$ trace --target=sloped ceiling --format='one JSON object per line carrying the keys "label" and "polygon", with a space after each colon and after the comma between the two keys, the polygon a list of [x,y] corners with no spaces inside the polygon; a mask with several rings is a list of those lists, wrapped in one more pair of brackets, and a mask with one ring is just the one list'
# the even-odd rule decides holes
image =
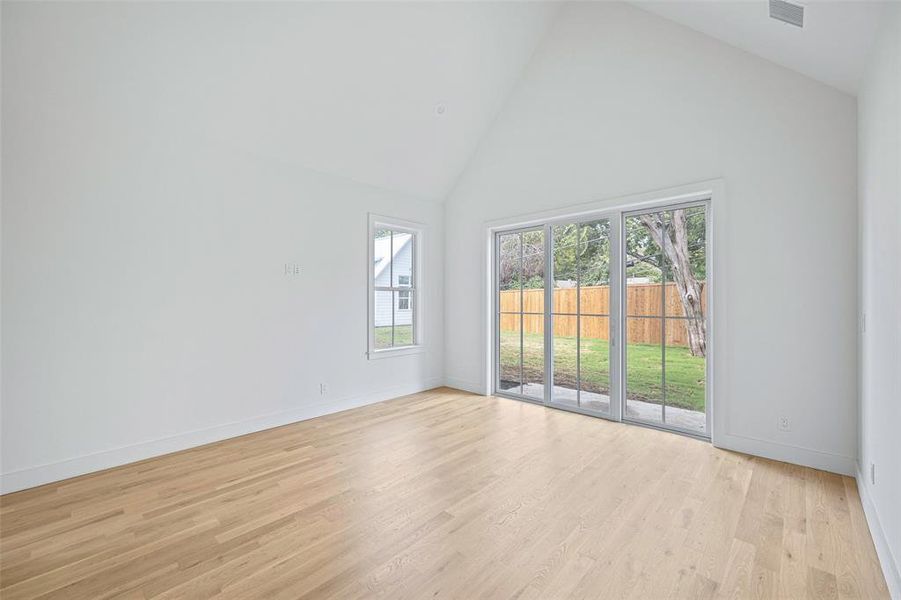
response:
{"label": "sloped ceiling", "polygon": [[851,94],[856,95],[863,75],[872,40],[875,35],[884,3],[863,1],[842,1],[804,0],[799,3],[805,6],[805,26],[801,28],[770,19],[767,0],[721,1],[633,1],[638,7],[701,32]]}
{"label": "sloped ceiling", "polygon": [[[318,2],[170,3],[4,2],[26,26],[18,51],[29,53],[35,79],[45,77],[60,99],[53,110],[82,105],[132,129],[135,136],[162,129],[209,140],[337,176],[434,201],[444,200],[562,6],[557,2]],[[638,6],[853,93],[863,71],[863,64],[880,8],[867,2],[809,2],[804,31],[768,19],[766,1],[740,2],[634,2]],[[26,40],[55,40],[55,44],[30,43]]]}
{"label": "sloped ceiling", "polygon": [[76,102],[139,135],[162,129],[184,139],[199,138],[428,200],[443,200],[560,7],[549,3],[441,2],[132,2],[4,2],[4,14],[16,18],[17,52],[25,52],[34,68],[29,79],[54,90],[60,101],[54,110],[65,111]]}
{"label": "sloped ceiling", "polygon": [[228,122],[228,136],[245,146],[260,149],[306,166],[373,185],[440,202],[446,196],[514,84],[556,13],[557,6],[535,3],[380,3],[282,4],[261,9],[255,5],[235,9],[247,15],[228,20],[229,31],[218,37],[233,59],[227,77],[219,80],[224,101],[220,122]]}

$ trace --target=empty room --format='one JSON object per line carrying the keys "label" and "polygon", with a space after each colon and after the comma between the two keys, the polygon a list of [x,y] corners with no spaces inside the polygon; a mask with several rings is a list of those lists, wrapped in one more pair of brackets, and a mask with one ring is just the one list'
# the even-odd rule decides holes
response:
{"label": "empty room", "polygon": [[0,6],[2,252],[0,284],[0,599],[325,599],[901,599],[901,0],[522,1],[1,1]]}

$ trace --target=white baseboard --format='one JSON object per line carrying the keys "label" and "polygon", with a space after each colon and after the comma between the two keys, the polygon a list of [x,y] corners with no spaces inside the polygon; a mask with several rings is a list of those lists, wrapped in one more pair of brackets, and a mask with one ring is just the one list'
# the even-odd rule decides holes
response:
{"label": "white baseboard", "polygon": [[719,448],[736,451],[783,462],[805,466],[852,477],[856,474],[856,458],[765,440],[727,433],[714,433],[714,445]]}
{"label": "white baseboard", "polygon": [[0,475],[0,495],[34,487],[194,447],[350,409],[441,386],[444,382],[440,377],[425,381],[388,388],[374,392],[337,399],[292,410],[273,413],[246,420],[183,433],[173,436],[99,452],[70,459],[11,472]]}
{"label": "white baseboard", "polygon": [[857,464],[856,480],[864,512],[891,598],[895,600],[901,600],[901,566],[893,555],[880,521],[870,493],[868,480]]}
{"label": "white baseboard", "polygon": [[[745,436],[728,433],[715,434],[713,442],[716,447],[789,463],[854,477],[857,471],[857,458],[831,453]],[[485,385],[447,375],[445,379],[445,386],[485,396]]]}
{"label": "white baseboard", "polygon": [[445,385],[448,387],[481,395],[485,395],[485,389],[484,385],[453,377],[445,377]]}

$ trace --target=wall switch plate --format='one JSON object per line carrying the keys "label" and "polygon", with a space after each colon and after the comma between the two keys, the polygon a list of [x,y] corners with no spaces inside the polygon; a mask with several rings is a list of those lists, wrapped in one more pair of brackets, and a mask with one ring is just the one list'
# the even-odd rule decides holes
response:
{"label": "wall switch plate", "polygon": [[780,417],[778,421],[778,426],[777,424],[779,430],[785,432],[791,431],[791,423],[789,417]]}
{"label": "wall switch plate", "polygon": [[299,276],[301,272],[300,265],[297,263],[284,263],[284,274],[287,276]]}
{"label": "wall switch plate", "polygon": [[320,383],[320,394],[323,395],[327,394],[328,390],[328,385],[324,383]]}

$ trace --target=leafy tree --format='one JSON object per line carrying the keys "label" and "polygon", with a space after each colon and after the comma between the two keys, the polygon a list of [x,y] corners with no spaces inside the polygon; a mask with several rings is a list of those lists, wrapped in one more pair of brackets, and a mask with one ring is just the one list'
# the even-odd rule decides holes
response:
{"label": "leafy tree", "polygon": [[609,243],[610,223],[606,219],[585,223],[554,226],[554,278],[555,282],[568,281],[578,282],[581,286],[609,285],[610,273],[610,250]]}
{"label": "leafy tree", "polygon": [[706,356],[706,328],[702,310],[702,282],[706,277],[706,226],[703,208],[692,208],[646,214],[626,219],[627,277],[649,276],[652,282],[673,282],[678,292],[685,316],[691,353],[695,356]]}

